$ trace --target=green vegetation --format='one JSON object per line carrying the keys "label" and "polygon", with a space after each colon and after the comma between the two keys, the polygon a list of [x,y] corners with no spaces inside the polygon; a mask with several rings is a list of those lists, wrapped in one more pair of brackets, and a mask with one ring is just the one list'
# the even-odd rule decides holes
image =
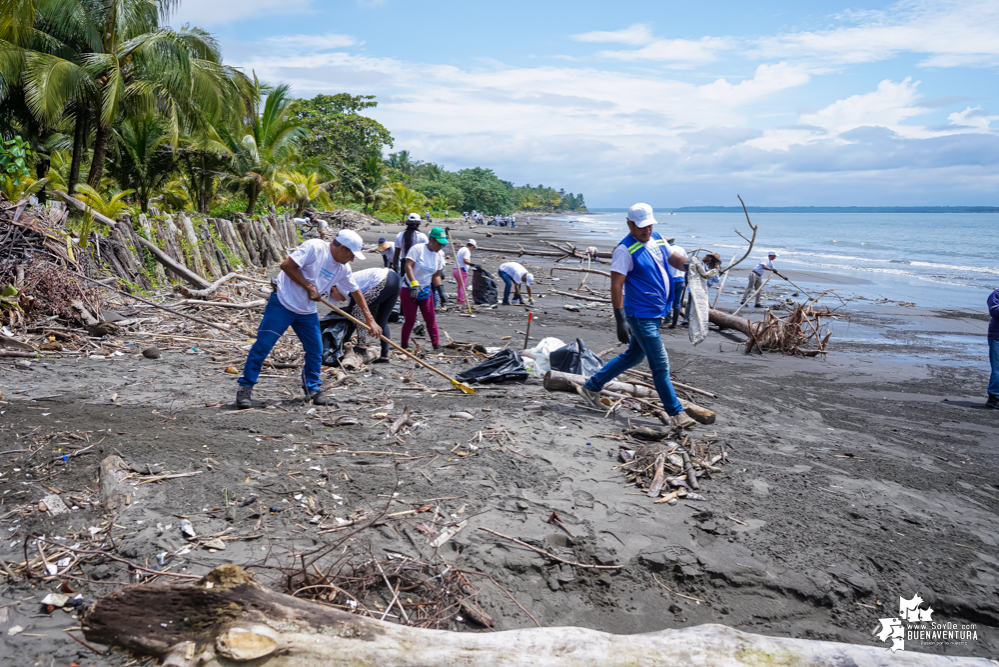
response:
{"label": "green vegetation", "polygon": [[20,0],[4,3],[0,28],[0,190],[13,202],[35,194],[44,201],[46,188],[69,192],[108,217],[148,211],[151,204],[166,213],[186,211],[215,216],[260,215],[272,206],[301,215],[309,208],[352,207],[391,219],[430,208],[436,216],[476,209],[489,216],[520,210],[541,211],[585,210],[582,196],[542,186],[515,186],[482,167],[451,172],[438,165],[421,162],[404,150],[382,157],[394,144],[389,130],[365,114],[378,105],[373,97],[336,94],[296,100],[286,84],[264,82],[224,63],[216,38],[202,28],[185,25],[176,30],[167,24],[177,0]]}

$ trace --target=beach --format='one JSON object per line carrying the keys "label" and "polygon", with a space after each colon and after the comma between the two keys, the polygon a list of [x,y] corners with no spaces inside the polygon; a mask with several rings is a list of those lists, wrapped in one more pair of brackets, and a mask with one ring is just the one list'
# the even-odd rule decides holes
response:
{"label": "beach", "polygon": [[[618,457],[627,426],[661,426],[628,410],[611,417],[586,409],[576,395],[546,391],[538,379],[479,388],[470,396],[450,390],[446,381],[401,358],[352,373],[354,381],[329,390],[337,406],[315,410],[301,402],[297,369],[268,369],[249,412],[234,409],[235,376],[224,372],[227,358],[246,354],[239,339],[228,356],[199,354],[196,342],[152,360],[141,357],[139,336],[128,354],[112,359],[53,360],[26,368],[0,361],[4,450],[52,448],[37,460],[51,459],[63,439],[48,434],[86,431],[95,454],[71,458],[41,480],[23,451],[0,462],[1,513],[37,500],[50,489],[94,491],[99,460],[116,453],[134,467],[195,474],[136,486],[111,535],[121,557],[154,565],[158,553],[179,553],[187,542],[177,527],[183,515],[199,535],[226,534],[225,550],[197,549],[174,559],[171,572],[202,574],[222,562],[253,566],[261,582],[280,587],[279,566],[343,534],[320,532],[309,513],[321,506],[323,521],[433,508],[376,523],[344,545],[354,552],[432,557],[419,527],[433,513],[467,525],[437,551],[448,564],[489,575],[544,626],[576,626],[627,634],[717,622],[753,633],[878,645],[879,619],[898,615],[898,599],[919,595],[934,610],[933,621],[976,625],[978,638],[961,645],[906,645],[906,650],[984,657],[999,655],[999,420],[983,407],[987,377],[984,305],[909,301],[863,293],[865,277],[804,266],[787,268],[790,280],[819,292],[833,284],[844,290],[845,304],[829,295],[820,302],[841,310],[826,357],[744,354],[738,333],[713,331],[695,348],[683,328],[662,333],[676,379],[717,395],[696,400],[717,413],[716,423],[689,432],[725,446],[729,462],[701,483],[705,501],[657,504],[625,480]],[[59,584],[21,579],[0,591],[0,604],[24,632],[0,637],[0,664],[125,664],[123,655],[98,656],[65,636],[62,629],[79,624],[67,611],[38,614],[40,598]],[[510,229],[450,223],[453,237],[480,243],[472,259],[490,271],[544,240],[610,250],[567,216],[541,220],[532,215],[532,224]],[[536,300],[530,338],[582,339],[606,360],[619,351],[609,306],[550,294]],[[71,542],[105,520],[101,508],[84,503],[62,515],[22,511],[3,516],[0,560],[21,562],[28,535],[64,536]],[[454,342],[521,348],[528,315],[526,307],[477,308],[474,317],[453,306],[437,320]],[[531,618],[497,587],[479,581],[478,601],[502,629],[532,627]],[[110,561],[93,561],[73,588],[90,601],[131,576]],[[518,260],[536,274],[535,294],[577,286],[581,274],[554,272],[549,258],[522,256]],[[480,530],[485,527],[579,562],[622,565],[617,570],[593,571],[560,564]],[[454,374],[482,362],[464,351],[444,348],[425,359]],[[406,405],[426,424],[398,441],[385,432]],[[731,312],[751,266],[742,265],[718,305]],[[764,303],[778,306],[800,291],[773,280]],[[257,498],[227,520],[223,498]],[[401,226],[365,229],[364,242],[395,236]],[[191,325],[190,336],[218,337],[203,326]],[[467,619],[450,624],[454,630],[481,630]],[[606,290],[607,279],[590,275],[586,283]],[[381,264],[371,253],[355,270]],[[255,311],[244,318],[251,331],[260,317]],[[548,521],[555,511],[565,528]]]}

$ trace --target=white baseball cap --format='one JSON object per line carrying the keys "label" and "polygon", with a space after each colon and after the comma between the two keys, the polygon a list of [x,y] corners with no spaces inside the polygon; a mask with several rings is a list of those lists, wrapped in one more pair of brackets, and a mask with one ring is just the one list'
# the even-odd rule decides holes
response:
{"label": "white baseball cap", "polygon": [[419,222],[423,220],[422,219],[419,214],[414,212],[415,213],[410,213],[408,216],[407,221],[415,221]]}
{"label": "white baseball cap", "polygon": [[636,203],[629,209],[628,213],[627,220],[633,222],[638,228],[643,228],[657,223],[654,217],[652,207],[644,203]]}
{"label": "white baseball cap", "polygon": [[469,246],[477,247],[477,244],[475,240],[473,239],[468,239],[466,243],[466,245],[471,245]]}
{"label": "white baseball cap", "polygon": [[777,253],[775,251],[771,250],[768,252],[768,256],[770,256],[777,257]]}
{"label": "white baseball cap", "polygon": [[534,277],[532,273],[528,272],[526,275],[526,283],[527,285],[531,285],[534,281]]}
{"label": "white baseball cap", "polygon": [[362,250],[362,239],[355,231],[347,229],[343,229],[338,232],[335,240],[341,245],[351,250],[356,260],[364,260],[365,256]]}

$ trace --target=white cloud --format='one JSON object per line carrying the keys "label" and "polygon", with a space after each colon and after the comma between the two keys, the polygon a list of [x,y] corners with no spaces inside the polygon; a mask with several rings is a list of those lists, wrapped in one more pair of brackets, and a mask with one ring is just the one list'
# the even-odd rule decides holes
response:
{"label": "white cloud", "polygon": [[728,38],[712,37],[704,37],[699,40],[677,39],[657,39],[639,49],[629,50],[606,50],[596,53],[601,57],[630,61],[648,60],[653,61],[668,61],[680,63],[707,63],[716,60],[720,52],[732,49],[735,45],[735,41]]}
{"label": "white cloud", "polygon": [[635,24],[627,28],[615,31],[596,31],[573,35],[572,39],[583,42],[614,43],[619,43],[631,45],[643,45],[656,40],[647,24]]}
{"label": "white cloud", "polygon": [[862,126],[876,126],[885,127],[901,134],[908,134],[913,128],[902,127],[902,122],[910,118],[927,112],[928,110],[917,105],[917,100],[921,97],[916,89],[918,82],[913,83],[909,77],[898,83],[886,79],[880,83],[875,91],[869,93],[854,95],[836,102],[812,114],[805,114],[800,117],[800,124],[822,127],[832,134],[839,134]]}
{"label": "white cloud", "polygon": [[362,44],[355,37],[348,35],[329,33],[321,35],[286,35],[270,37],[265,40],[266,43],[283,49],[294,49],[301,52],[312,52],[352,46]]}
{"label": "white cloud", "polygon": [[803,85],[810,81],[810,75],[805,68],[783,62],[772,65],[762,64],[757,69],[753,78],[744,80],[736,84],[731,84],[725,79],[720,79],[701,88],[704,95],[735,104],[745,103],[777,91]]}
{"label": "white cloud", "polygon": [[999,120],[999,116],[988,115],[980,105],[975,107],[967,107],[964,111],[952,113],[948,115],[948,121],[957,128],[971,130],[986,133],[995,133],[998,131],[990,126],[991,122]]}
{"label": "white cloud", "polygon": [[278,11],[286,15],[295,14],[308,11],[311,6],[311,0],[189,0],[181,3],[178,9],[171,15],[170,24],[176,26],[187,23],[200,26],[213,26],[232,23],[257,17],[269,13]]}
{"label": "white cloud", "polygon": [[908,52],[928,55],[919,65],[928,67],[999,66],[999,1],[991,0],[908,0],[893,5],[884,12],[858,14],[859,24],[826,30],[786,33],[757,39],[749,53],[750,57],[777,58],[811,58],[837,64],[847,64],[877,62]]}

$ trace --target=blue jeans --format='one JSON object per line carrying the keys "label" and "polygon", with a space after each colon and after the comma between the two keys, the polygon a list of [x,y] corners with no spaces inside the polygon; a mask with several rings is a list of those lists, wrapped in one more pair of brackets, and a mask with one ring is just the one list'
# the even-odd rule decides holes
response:
{"label": "blue jeans", "polygon": [[252,387],[256,384],[265,359],[271,351],[278,340],[290,326],[299,338],[305,351],[305,360],[302,375],[302,387],[311,395],[322,388],[321,375],[322,346],[319,319],[317,313],[302,315],[287,309],[280,302],[276,293],[272,293],[269,299],[257,333],[257,338],[248,354],[242,376],[237,380],[240,385]]}
{"label": "blue jeans", "polygon": [[988,387],[988,393],[999,397],[999,340],[989,340],[989,354],[991,369],[990,381]]}
{"label": "blue jeans", "polygon": [[499,275],[503,280],[505,284],[504,291],[503,299],[503,303],[509,303],[509,298],[511,291],[513,287],[513,279],[510,275],[503,271],[499,271]]}
{"label": "blue jeans", "polygon": [[627,320],[631,328],[632,334],[629,347],[625,352],[615,357],[585,383],[585,388],[598,393],[609,382],[625,371],[634,367],[647,358],[657,392],[667,413],[672,416],[683,412],[683,408],[678,399],[671,382],[668,357],[660,335],[663,318],[639,318],[628,316]]}

